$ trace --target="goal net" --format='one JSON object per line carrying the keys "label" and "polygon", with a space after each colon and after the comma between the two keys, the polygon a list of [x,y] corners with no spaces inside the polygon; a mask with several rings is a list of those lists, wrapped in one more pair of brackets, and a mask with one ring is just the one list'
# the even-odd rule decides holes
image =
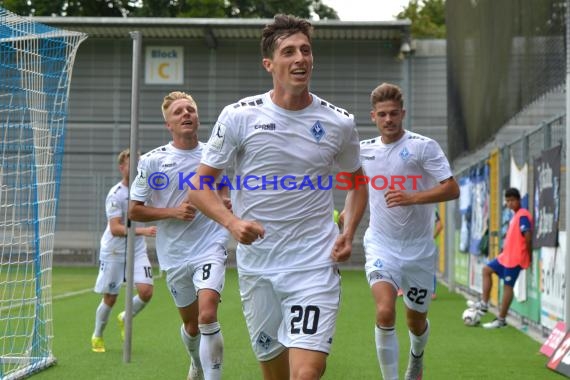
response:
{"label": "goal net", "polygon": [[51,274],[55,221],[64,142],[69,86],[75,54],[80,43],[86,38],[85,34],[57,29],[14,14],[0,7],[0,153],[1,157],[0,178],[0,379],[6,380],[26,377],[54,363],[55,359],[52,352],[53,328],[51,284]]}

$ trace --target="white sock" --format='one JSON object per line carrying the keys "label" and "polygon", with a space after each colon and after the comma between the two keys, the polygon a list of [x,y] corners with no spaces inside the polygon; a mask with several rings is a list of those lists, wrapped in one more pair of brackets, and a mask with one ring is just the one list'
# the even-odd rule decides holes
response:
{"label": "white sock", "polygon": [[200,356],[205,379],[217,380],[221,379],[224,343],[219,323],[218,321],[208,324],[199,324],[199,328],[201,333],[200,352]]}
{"label": "white sock", "polygon": [[422,335],[418,336],[414,335],[411,331],[408,331],[410,339],[411,345],[411,351],[414,356],[418,357],[422,356],[429,337],[430,327],[429,320],[426,320],[426,328]]}
{"label": "white sock", "polygon": [[181,330],[181,336],[183,343],[193,362],[195,367],[201,367],[200,355],[199,348],[200,344],[201,334],[197,334],[196,336],[192,336],[188,335],[184,328],[184,326],[182,323]]}
{"label": "white sock", "polygon": [[132,303],[132,307],[133,317],[137,315],[146,305],[148,303],[146,303],[140,299],[141,298],[137,295],[133,297]]}
{"label": "white sock", "polygon": [[396,333],[395,326],[389,327],[381,327],[375,326],[375,331],[376,351],[383,379],[388,380],[398,380],[399,347]]}
{"label": "white sock", "polygon": [[105,327],[108,321],[109,316],[112,308],[107,305],[102,301],[101,302],[96,310],[95,327],[93,334],[93,336],[102,337]]}

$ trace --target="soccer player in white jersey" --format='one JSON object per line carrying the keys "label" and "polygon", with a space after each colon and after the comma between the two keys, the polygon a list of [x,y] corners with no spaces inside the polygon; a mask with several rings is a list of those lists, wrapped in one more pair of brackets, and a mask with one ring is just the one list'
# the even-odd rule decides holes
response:
{"label": "soccer player in white jersey", "polygon": [[[158,230],[156,240],[159,265],[166,273],[166,282],[183,321],[180,333],[183,343],[192,359],[187,379],[217,380],[221,378],[223,355],[223,339],[217,313],[225,277],[227,231],[202,213],[185,200],[187,185],[184,181],[197,169],[204,145],[198,141],[197,131],[199,127],[198,107],[191,96],[183,92],[174,91],[165,96],[162,107],[165,123],[172,136],[172,141],[145,154],[139,162],[138,173],[131,190],[131,219],[141,221],[157,221]],[[231,207],[226,196],[225,207]]]}
{"label": "soccer player in white jersey", "polygon": [[[348,191],[345,224],[342,235],[331,218],[334,208],[331,189],[324,190],[336,164],[353,175],[362,175],[359,153],[358,135],[352,115],[308,91],[313,65],[310,22],[292,16],[276,15],[273,22],[264,28],[261,42],[263,66],[273,77],[273,89],[263,94],[246,98],[223,109],[215,125],[193,183],[198,190],[189,190],[189,198],[196,207],[228,229],[238,242],[237,257],[241,299],[252,346],[265,379],[319,379],[323,374],[333,338],[340,299],[340,277],[336,263],[348,259],[351,253],[353,236],[366,206],[368,189],[364,186]],[[213,190],[206,186],[198,186],[203,178],[218,177],[230,164],[234,169],[236,187],[232,190],[233,214],[226,209]]]}
{"label": "soccer player in white jersey", "polygon": [[[123,179],[109,190],[105,204],[108,223],[100,241],[100,267],[94,291],[104,295],[97,309],[95,316],[95,326],[91,341],[93,352],[105,352],[103,333],[111,311],[116,301],[121,285],[125,280],[126,244],[127,230],[125,226],[128,212],[129,160],[129,152],[128,148],[118,155],[118,167]],[[147,248],[144,236],[156,236],[156,227],[137,226],[135,230],[136,234],[134,252],[134,282],[138,292],[133,298],[133,317],[142,310],[150,300],[153,294],[152,268],[147,255]],[[124,311],[117,316],[122,338],[124,339]]]}
{"label": "soccer player in white jersey", "polygon": [[437,142],[427,137],[405,130],[402,124],[405,114],[402,91],[395,85],[383,83],[372,91],[371,98],[371,117],[381,136],[361,142],[361,158],[364,171],[368,178],[370,219],[363,241],[366,255],[366,273],[376,305],[376,322],[375,335],[377,355],[383,379],[398,379],[398,341],[395,330],[397,289],[403,289],[411,347],[405,379],[420,379],[423,371],[423,355],[430,331],[427,315],[434,286],[436,248],[433,237],[435,203],[454,199],[459,196],[459,188],[452,174],[449,163]]}

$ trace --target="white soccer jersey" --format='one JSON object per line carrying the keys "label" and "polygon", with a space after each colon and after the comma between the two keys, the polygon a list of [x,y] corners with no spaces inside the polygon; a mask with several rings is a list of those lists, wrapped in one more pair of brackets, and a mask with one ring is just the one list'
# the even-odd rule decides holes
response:
{"label": "white soccer jersey", "polygon": [[[360,167],[358,135],[352,115],[312,94],[313,103],[301,111],[291,111],[283,109],[273,103],[268,93],[246,98],[224,108],[218,119],[201,161],[208,166],[220,169],[233,165],[235,188],[232,193],[234,213],[241,219],[259,221],[265,229],[265,237],[250,245],[238,245],[237,260],[240,273],[253,274],[304,270],[332,265],[330,256],[338,230],[332,220],[333,202],[332,189],[323,190],[329,183],[335,165],[351,173]],[[248,180],[249,189],[242,185]]]}
{"label": "white soccer jersey", "polygon": [[434,215],[435,204],[403,206],[388,208],[384,196],[390,187],[404,190],[408,192],[417,192],[431,188],[441,181],[449,178],[453,175],[448,161],[437,142],[427,137],[406,130],[404,135],[396,142],[389,144],[383,144],[380,137],[361,141],[361,155],[362,165],[366,175],[370,178],[369,191],[370,222],[367,233],[375,240],[379,239],[383,244],[400,245],[404,242],[432,241],[433,237]]}
{"label": "white soccer jersey", "polygon": [[[111,232],[109,222],[100,240],[100,260],[110,262],[125,262],[126,256],[127,238],[124,236],[113,236]],[[107,196],[105,204],[107,220],[109,221],[114,218],[120,218],[124,225],[126,225],[128,208],[128,187],[120,182],[111,188]],[[140,235],[135,237],[134,256],[147,255],[147,248],[144,236]]]}
{"label": "white soccer jersey", "polygon": [[[158,208],[177,207],[183,202],[187,195],[189,178],[196,170],[200,160],[204,144],[200,143],[194,150],[180,150],[169,144],[159,147],[144,155],[140,160],[138,166],[138,173],[131,190],[131,199],[144,202],[150,206]],[[220,225],[200,212],[196,212],[195,218],[189,222],[171,218],[157,221],[156,247],[158,260],[162,270],[167,270],[180,265],[190,260],[194,260],[207,253],[217,244],[226,245],[229,233]]]}

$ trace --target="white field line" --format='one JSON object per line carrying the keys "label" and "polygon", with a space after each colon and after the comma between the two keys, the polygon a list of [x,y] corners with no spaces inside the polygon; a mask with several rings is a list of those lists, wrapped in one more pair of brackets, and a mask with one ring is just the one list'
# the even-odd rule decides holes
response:
{"label": "white field line", "polygon": [[[61,294],[52,297],[52,300],[56,300],[68,298],[77,295],[85,294],[91,292],[93,292],[93,287],[89,287],[91,288],[88,288],[76,291],[68,292]],[[18,303],[16,306],[20,306],[28,304],[35,302],[34,298],[26,301]],[[11,308],[15,306],[14,305],[10,305],[8,306],[0,307],[0,311],[3,311]],[[162,278],[162,272],[160,272],[158,276],[154,277],[156,279]]]}

